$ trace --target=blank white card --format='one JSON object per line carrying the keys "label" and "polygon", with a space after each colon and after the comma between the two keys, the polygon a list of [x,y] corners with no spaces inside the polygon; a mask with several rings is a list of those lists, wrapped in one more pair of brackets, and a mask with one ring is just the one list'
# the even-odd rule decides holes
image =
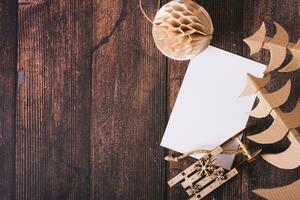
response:
{"label": "blank white card", "polygon": [[[198,149],[213,149],[244,128],[249,117],[247,114],[251,109],[254,102],[255,96],[247,97],[239,97],[246,84],[246,74],[249,73],[258,77],[262,77],[265,66],[259,63],[217,48],[209,46],[206,50],[191,60],[186,73],[161,143],[161,146],[178,152],[183,153]],[[231,155],[223,155],[218,158],[224,168],[230,168],[235,157]],[[231,148],[236,148],[238,144],[232,144]],[[194,155],[194,157],[199,158],[204,155]]]}

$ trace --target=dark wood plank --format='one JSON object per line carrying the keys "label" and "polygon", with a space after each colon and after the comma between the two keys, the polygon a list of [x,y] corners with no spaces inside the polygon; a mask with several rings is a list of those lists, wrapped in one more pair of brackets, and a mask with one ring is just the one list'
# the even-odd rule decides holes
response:
{"label": "dark wood plank", "polygon": [[[286,29],[290,37],[290,41],[296,42],[300,36],[300,27],[299,14],[300,0],[295,0],[273,1],[267,0],[261,1],[255,0],[250,1],[245,1],[244,16],[244,37],[251,35],[258,29],[263,21],[266,23],[268,31],[268,35],[271,36],[275,33],[273,22],[278,22]],[[289,184],[300,178],[300,169],[290,170],[285,170],[279,169],[271,165],[262,159],[259,159],[243,170],[243,184],[241,188],[243,192],[243,199],[262,199],[250,191],[254,189],[262,187],[276,187]],[[282,108],[284,111],[291,111],[295,105],[300,96],[300,74],[299,71],[294,73],[283,73],[273,72],[271,82],[268,87],[270,91],[274,91],[280,88],[290,77],[292,81],[292,91],[288,101]],[[266,152],[273,153],[281,152],[286,149],[289,145],[286,139],[282,142],[279,142],[273,145],[268,145],[260,146],[252,142],[247,141],[248,144],[255,148],[262,147]],[[248,123],[253,123],[257,126],[253,131],[253,133],[260,131],[268,127],[272,119],[268,118],[260,120],[251,119]],[[269,52],[263,51],[252,57],[257,61],[268,64],[269,59]],[[249,51],[245,45],[243,52],[244,56],[249,56]]]}
{"label": "dark wood plank", "polygon": [[[166,120],[166,75],[165,60],[154,45],[151,32],[152,25],[143,17],[139,9],[137,0],[133,1],[122,0],[118,1],[100,1],[94,5],[94,43],[93,68],[92,109],[91,164],[91,199],[163,199],[165,195],[165,185],[164,150],[159,146],[165,126]],[[143,1],[146,12],[152,15],[157,7],[156,1]]]}
{"label": "dark wood plank", "polygon": [[0,199],[8,200],[14,198],[14,188],[15,160],[14,156],[15,138],[15,114],[16,92],[17,75],[16,71],[17,41],[16,31],[17,25],[17,0],[0,0],[0,175],[1,179],[0,184]]}
{"label": "dark wood plank", "polygon": [[[169,117],[176,100],[178,93],[186,71],[188,65],[188,61],[180,62],[169,59],[168,62],[168,115]],[[168,163],[167,168],[167,181],[175,176],[185,169],[195,161],[194,159],[186,159],[179,162],[172,162]],[[167,199],[173,200],[174,199],[186,199],[186,196],[185,191],[182,190],[181,186],[175,186],[171,188],[168,188],[168,195]],[[177,152],[171,151],[167,151],[168,154],[172,154]]]}
{"label": "dark wood plank", "polygon": [[[152,25],[145,20],[139,10],[137,0],[133,1],[121,0],[117,1],[51,0],[21,1],[19,13],[19,24],[18,69],[25,71],[25,81],[19,87],[17,95],[16,120],[16,148],[14,152],[14,132],[16,68],[12,67],[15,63],[15,26],[11,25],[15,20],[15,12],[7,12],[16,9],[16,4],[3,0],[0,4],[2,18],[0,20],[1,45],[6,47],[0,54],[2,71],[0,79],[3,83],[0,97],[2,114],[0,115],[2,128],[0,152],[2,156],[0,160],[1,166],[0,197],[7,199],[14,199],[14,153],[16,162],[16,199],[181,199],[187,198],[181,188],[167,190],[166,180],[172,177],[193,161],[189,160],[174,164],[168,164],[163,161],[165,150],[159,146],[166,123],[173,106],[188,63],[168,60],[160,54],[154,45],[151,34]],[[215,31],[212,44],[218,47],[247,57],[249,52],[242,42],[243,38],[254,33],[263,19],[271,29],[270,34],[274,32],[270,23],[275,20],[283,24],[290,34],[291,40],[296,41],[300,33],[298,12],[300,4],[298,0],[273,1],[269,0],[235,0],[211,1],[203,0],[198,2],[208,10],[214,21]],[[287,184],[299,178],[300,170],[279,170],[261,160],[257,161],[243,170],[239,176],[207,197],[206,199],[260,199],[250,191],[258,187],[269,187]],[[270,91],[278,88],[288,77],[292,77],[294,87],[290,102],[284,109],[291,109],[299,97],[300,74],[296,73],[285,75],[274,73]],[[152,18],[156,10],[156,1],[144,1],[144,8]],[[275,146],[268,146],[265,151],[280,151],[287,145],[286,141]],[[266,64],[268,54],[264,51],[253,58]],[[254,132],[267,126],[266,120],[250,121],[258,125]],[[249,143],[254,149],[259,146]]]}
{"label": "dark wood plank", "polygon": [[91,15],[92,1],[80,0],[56,0],[54,1],[21,1],[19,7],[19,48],[18,69],[25,71],[25,81],[19,88],[17,100],[16,155],[16,199],[89,199],[89,157],[91,82],[91,57],[90,53],[91,39]]}

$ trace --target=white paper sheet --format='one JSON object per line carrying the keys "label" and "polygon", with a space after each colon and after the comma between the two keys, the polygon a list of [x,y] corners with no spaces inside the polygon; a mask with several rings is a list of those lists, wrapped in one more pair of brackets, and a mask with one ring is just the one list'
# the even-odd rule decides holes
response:
{"label": "white paper sheet", "polygon": [[[245,127],[248,117],[246,113],[250,111],[256,96],[244,98],[238,98],[246,84],[246,74],[248,72],[258,77],[263,77],[264,65],[220,49],[210,46],[191,61],[189,65],[180,90],[161,143],[161,146],[183,153],[198,149],[212,149],[219,145]],[[234,156],[228,155],[223,155],[218,159],[225,168],[230,168],[233,162]],[[237,147],[237,144],[233,144],[228,148]],[[199,158],[200,154],[194,157]]]}

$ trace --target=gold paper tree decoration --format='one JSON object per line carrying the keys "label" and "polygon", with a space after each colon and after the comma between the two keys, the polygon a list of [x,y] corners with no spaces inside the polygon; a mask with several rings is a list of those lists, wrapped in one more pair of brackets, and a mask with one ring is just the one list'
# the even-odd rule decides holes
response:
{"label": "gold paper tree decoration", "polygon": [[261,156],[268,162],[279,168],[286,169],[292,169],[298,167],[300,164],[300,158],[299,154],[300,150],[300,135],[295,128],[300,127],[300,100],[297,104],[294,110],[290,112],[282,112],[279,107],[284,104],[287,100],[290,93],[291,87],[291,82],[289,79],[284,86],[275,92],[269,93],[264,87],[267,85],[266,80],[270,79],[267,77],[261,79],[248,74],[248,84],[243,92],[243,96],[249,95],[255,92],[259,99],[259,103],[249,114],[253,117],[259,118],[263,118],[270,115],[274,118],[273,122],[270,127],[263,131],[257,134],[249,136],[247,138],[257,143],[264,144],[272,144],[282,140],[286,135],[291,143],[290,147],[285,151],[279,154],[268,154]]}
{"label": "gold paper tree decoration", "polygon": [[[254,110],[250,112],[250,116],[253,116],[259,118],[265,117],[270,114],[274,118],[272,125],[266,130],[260,133],[254,135],[248,136],[249,139],[261,144],[272,144],[281,140],[282,140],[286,135],[290,142],[290,146],[283,152],[276,154],[268,154],[262,155],[263,159],[275,166],[282,169],[294,169],[300,166],[300,135],[296,129],[296,128],[300,126],[300,101],[298,101],[296,107],[290,112],[286,113],[281,111],[280,107],[287,99],[291,90],[291,81],[289,80],[282,88],[275,92],[269,93],[264,88],[268,81],[268,76],[261,79],[248,75],[248,84],[243,93],[245,95],[256,93],[259,100],[259,104]],[[292,53],[292,60],[278,72],[291,72],[300,69],[300,39],[296,44],[292,43],[289,43],[289,38],[287,33],[279,24],[275,23],[277,32],[273,38],[266,37],[266,31],[264,23],[261,27],[255,34],[243,40],[250,46],[251,55],[257,52],[262,48],[269,49],[271,57],[270,62],[265,72],[266,73],[272,72],[282,66],[287,53]],[[276,199],[297,200],[300,198],[299,187],[299,180],[289,185],[277,188],[263,189],[257,189],[252,192],[267,199],[278,200]]]}
{"label": "gold paper tree decoration", "polygon": [[[295,128],[300,127],[300,100],[292,112],[282,112],[279,107],[285,103],[290,95],[291,87],[291,80],[288,80],[286,84],[280,89],[275,92],[270,93],[264,88],[269,80],[269,75],[261,79],[248,74],[248,82],[246,87],[241,96],[245,96],[256,93],[260,103],[249,114],[254,117],[261,118],[268,116],[270,114],[274,120],[270,127],[262,132],[254,135],[248,136],[248,139],[261,144],[272,144],[282,140],[286,135],[291,143],[288,149],[281,153],[277,154],[268,154],[261,156],[267,161],[278,168],[287,169],[293,169],[300,166],[300,158],[299,154],[300,150],[300,135]],[[300,56],[299,52],[300,48],[300,39],[296,44],[288,42],[289,38],[287,33],[280,24],[275,23],[277,32],[273,38],[266,37],[266,31],[264,23],[263,23],[259,30],[253,35],[243,40],[250,46],[251,55],[259,51],[263,48],[270,50],[271,57],[270,62],[265,72],[267,73],[279,68],[286,58],[286,54],[290,51],[293,56],[290,62],[279,71],[281,72],[289,72],[294,71],[300,68],[300,64],[299,62]]]}
{"label": "gold paper tree decoration", "polygon": [[244,42],[249,46],[250,50],[250,56],[260,51],[262,48],[270,50],[270,61],[265,73],[268,73],[274,70],[279,68],[283,63],[286,57],[286,53],[291,53],[293,57],[289,63],[283,68],[278,71],[283,72],[291,72],[300,69],[300,38],[297,43],[289,43],[289,37],[287,32],[282,26],[275,22],[276,32],[275,36],[272,38],[266,36],[266,30],[264,22],[256,33],[249,37],[244,39]]}

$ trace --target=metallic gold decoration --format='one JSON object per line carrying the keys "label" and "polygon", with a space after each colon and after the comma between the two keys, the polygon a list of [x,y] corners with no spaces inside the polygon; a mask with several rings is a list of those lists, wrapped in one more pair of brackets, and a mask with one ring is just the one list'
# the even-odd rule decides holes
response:
{"label": "metallic gold decoration", "polygon": [[[197,200],[201,199],[220,186],[238,174],[238,169],[246,163],[250,162],[256,158],[260,154],[261,150],[257,151],[253,154],[249,151],[247,146],[239,139],[245,130],[242,130],[231,138],[226,141],[222,144],[214,149],[210,151],[202,158],[180,173],[172,179],[168,181],[169,186],[172,187],[180,182],[182,186],[186,191],[190,200]],[[229,153],[226,149],[223,149],[227,144],[232,142],[236,139],[240,144],[240,149],[230,152],[233,154],[241,153],[241,154],[245,155],[244,159],[231,169],[230,170],[226,170],[220,165],[216,159],[217,156],[224,153],[224,152]],[[177,157],[173,157],[168,161],[174,160],[178,160]],[[199,150],[200,153],[202,150]]]}

